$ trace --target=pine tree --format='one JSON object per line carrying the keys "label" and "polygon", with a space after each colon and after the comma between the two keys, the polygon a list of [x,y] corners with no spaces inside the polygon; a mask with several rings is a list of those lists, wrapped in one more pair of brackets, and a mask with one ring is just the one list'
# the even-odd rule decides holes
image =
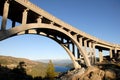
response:
{"label": "pine tree", "polygon": [[50,60],[47,67],[47,76],[45,76],[51,80],[54,80],[55,76],[56,78],[56,74],[55,70],[54,65],[51,60]]}

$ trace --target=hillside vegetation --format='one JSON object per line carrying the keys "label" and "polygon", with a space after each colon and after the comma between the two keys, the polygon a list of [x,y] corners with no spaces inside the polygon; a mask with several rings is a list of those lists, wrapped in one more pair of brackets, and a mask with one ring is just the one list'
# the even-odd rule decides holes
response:
{"label": "hillside vegetation", "polygon": [[28,75],[32,75],[34,77],[38,76],[45,77],[46,76],[47,64],[39,62],[36,62],[28,59],[22,58],[17,58],[9,56],[0,56],[0,63],[2,66],[6,66],[11,69],[15,68],[15,66],[16,68],[20,61],[21,62],[25,62],[26,66],[26,70]]}

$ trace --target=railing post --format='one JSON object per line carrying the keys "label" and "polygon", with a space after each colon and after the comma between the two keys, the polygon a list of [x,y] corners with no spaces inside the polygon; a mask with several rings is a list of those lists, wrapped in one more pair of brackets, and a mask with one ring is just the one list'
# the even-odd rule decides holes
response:
{"label": "railing post", "polygon": [[9,2],[10,1],[6,0],[4,4],[3,13],[2,21],[1,26],[1,30],[6,30],[7,19],[9,10]]}

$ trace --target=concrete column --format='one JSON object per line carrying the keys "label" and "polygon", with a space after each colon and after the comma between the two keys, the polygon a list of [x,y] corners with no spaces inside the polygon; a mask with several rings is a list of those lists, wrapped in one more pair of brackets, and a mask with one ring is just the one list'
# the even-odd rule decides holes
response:
{"label": "concrete column", "polygon": [[96,56],[95,47],[95,43],[92,43],[92,50],[93,60],[93,64],[95,64],[97,60],[96,61]]}
{"label": "concrete column", "polygon": [[82,37],[80,38],[79,39],[80,46],[82,46],[83,42],[82,41]]}
{"label": "concrete column", "polygon": [[117,53],[117,49],[114,50],[115,54]]}
{"label": "concrete column", "polygon": [[77,58],[80,58],[80,52],[78,48],[77,51]]}
{"label": "concrete column", "polygon": [[112,53],[113,53],[114,60],[115,59],[117,59],[117,50],[115,48]]}
{"label": "concrete column", "polygon": [[[81,37],[80,36],[79,41],[81,48],[83,45],[83,40],[82,42],[83,37]],[[80,59],[81,58],[84,57],[80,54],[81,55],[78,55]],[[78,52],[80,53],[80,51]]]}
{"label": "concrete column", "polygon": [[118,57],[117,57],[119,61],[120,59],[120,51],[118,51]]}
{"label": "concrete column", "polygon": [[92,52],[92,46],[90,41],[89,43],[89,49],[90,55]]}
{"label": "concrete column", "polygon": [[[81,58],[81,55],[79,49],[77,49],[77,58]],[[80,42],[80,46],[82,46],[82,37],[81,37],[79,38],[78,39],[79,44]]]}
{"label": "concrete column", "polygon": [[75,57],[75,46],[73,42],[72,44],[72,52]]}
{"label": "concrete column", "polygon": [[68,38],[67,40],[68,45],[67,43],[68,50],[69,48],[70,50],[70,46]]}
{"label": "concrete column", "polygon": [[103,60],[103,56],[102,51],[103,50],[99,49],[99,62],[102,62]]}
{"label": "concrete column", "polygon": [[109,53],[110,55],[110,59],[113,58],[112,50],[110,49]]}
{"label": "concrete column", "polygon": [[91,42],[89,42],[89,57],[91,64],[93,63],[92,56],[93,58],[92,51]]}
{"label": "concrete column", "polygon": [[37,23],[42,23],[42,20],[43,16],[39,16],[37,19]]}
{"label": "concrete column", "polygon": [[3,14],[1,26],[1,30],[6,30],[7,19],[9,10],[9,2],[7,1],[5,1],[4,5]]}
{"label": "concrete column", "polygon": [[22,24],[26,24],[27,23],[27,19],[28,9],[25,9],[23,12],[22,20]]}
{"label": "concrete column", "polygon": [[87,42],[88,41],[84,40],[84,49],[87,53]]}

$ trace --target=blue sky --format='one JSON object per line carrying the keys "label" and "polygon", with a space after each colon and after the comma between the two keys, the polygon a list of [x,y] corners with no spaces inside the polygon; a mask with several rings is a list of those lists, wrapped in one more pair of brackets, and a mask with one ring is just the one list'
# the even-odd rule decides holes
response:
{"label": "blue sky", "polygon": [[[80,30],[81,30],[87,33],[103,40],[111,42],[120,44],[120,21],[120,0],[30,0],[30,1],[43,9],[56,17],[73,26]],[[34,60],[39,59],[68,59],[69,57],[63,48],[58,44],[54,41],[48,38],[42,36],[34,35],[20,35],[22,36],[17,36],[1,41],[0,42],[0,55],[5,55],[9,56],[22,57],[32,59]]]}

